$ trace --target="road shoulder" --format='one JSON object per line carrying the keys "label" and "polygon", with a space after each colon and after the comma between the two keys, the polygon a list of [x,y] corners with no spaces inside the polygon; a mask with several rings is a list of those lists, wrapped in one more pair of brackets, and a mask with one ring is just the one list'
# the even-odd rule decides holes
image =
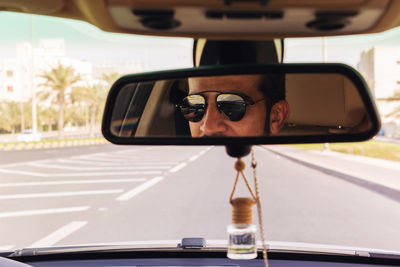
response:
{"label": "road shoulder", "polygon": [[399,173],[400,169],[400,163],[386,160],[370,158],[366,157],[347,154],[330,151],[306,150],[286,146],[275,145],[271,146],[262,146],[266,149],[274,153],[297,162],[319,170],[325,173],[330,173],[335,174],[336,177],[344,178],[349,181],[361,185],[375,188],[381,188],[379,190],[395,191],[398,195],[400,192],[400,177]]}

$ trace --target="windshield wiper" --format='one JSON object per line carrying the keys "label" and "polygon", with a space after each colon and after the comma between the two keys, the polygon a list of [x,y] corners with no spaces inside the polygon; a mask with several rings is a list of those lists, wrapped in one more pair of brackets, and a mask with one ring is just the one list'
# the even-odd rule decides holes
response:
{"label": "windshield wiper", "polygon": [[180,243],[176,243],[175,242],[176,246],[166,245],[159,245],[149,246],[143,247],[143,245],[131,245],[133,244],[125,245],[92,245],[88,246],[83,245],[73,246],[60,247],[38,248],[26,248],[15,250],[12,254],[6,255],[2,255],[9,257],[19,257],[32,256],[53,254],[64,253],[73,253],[96,252],[119,251],[133,250],[162,249],[174,250],[191,249],[201,249],[206,247],[206,239],[202,238],[183,238]]}

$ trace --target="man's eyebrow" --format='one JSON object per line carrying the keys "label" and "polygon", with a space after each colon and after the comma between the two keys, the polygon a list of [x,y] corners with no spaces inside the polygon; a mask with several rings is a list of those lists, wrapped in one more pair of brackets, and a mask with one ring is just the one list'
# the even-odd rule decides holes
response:
{"label": "man's eyebrow", "polygon": [[207,90],[205,91],[195,92],[191,93],[191,92],[187,95],[204,95],[206,93],[210,93],[227,94],[235,94],[241,96],[246,100],[249,101],[254,102],[253,98],[245,93],[244,93],[241,91],[225,91],[211,90]]}
{"label": "man's eyebrow", "polygon": [[241,90],[235,89],[229,89],[229,91],[210,90],[202,91],[196,91],[199,89],[194,89],[193,91],[189,90],[189,93],[190,95],[195,94],[201,94],[206,93],[213,92],[221,94],[236,94],[245,96],[250,97],[245,92],[244,94]]}

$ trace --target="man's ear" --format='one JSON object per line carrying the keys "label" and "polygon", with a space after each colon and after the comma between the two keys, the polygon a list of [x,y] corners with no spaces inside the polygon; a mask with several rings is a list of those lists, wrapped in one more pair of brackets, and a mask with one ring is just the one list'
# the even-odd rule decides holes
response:
{"label": "man's ear", "polygon": [[289,106],[286,100],[281,100],[273,105],[271,109],[270,116],[270,131],[271,135],[278,134],[281,129],[284,125],[286,121],[289,116]]}

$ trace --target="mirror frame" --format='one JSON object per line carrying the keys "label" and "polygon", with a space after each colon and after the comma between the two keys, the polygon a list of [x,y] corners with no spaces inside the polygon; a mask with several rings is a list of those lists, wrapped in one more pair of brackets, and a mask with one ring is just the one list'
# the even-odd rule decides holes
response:
{"label": "mirror frame", "polygon": [[[113,144],[158,145],[218,145],[241,144],[251,145],[252,144],[285,144],[308,143],[345,142],[355,142],[368,140],[377,134],[380,128],[380,120],[376,106],[371,93],[365,81],[359,73],[353,68],[347,65],[339,63],[271,63],[267,64],[248,64],[217,66],[208,66],[183,69],[160,71],[128,75],[121,77],[114,83],[109,92],[105,106],[102,124],[102,132],[104,137]],[[370,116],[372,127],[368,131],[359,133],[343,133],[332,135],[314,135],[278,136],[246,137],[212,137],[202,138],[180,137],[138,137],[130,138],[114,136],[111,132],[110,127],[112,114],[118,93],[128,84],[132,83],[159,80],[179,79],[189,77],[198,77],[222,75],[243,74],[261,74],[264,73],[273,73],[277,74],[282,73],[292,74],[301,73],[311,73],[342,74],[353,82],[359,93],[367,112]]]}

